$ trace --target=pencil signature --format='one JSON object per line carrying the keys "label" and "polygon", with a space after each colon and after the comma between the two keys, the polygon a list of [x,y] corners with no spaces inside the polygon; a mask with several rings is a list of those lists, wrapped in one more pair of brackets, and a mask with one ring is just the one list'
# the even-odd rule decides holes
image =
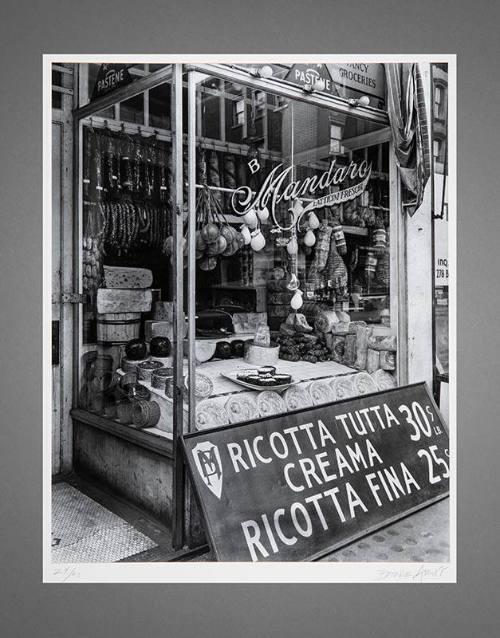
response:
{"label": "pencil signature", "polygon": [[54,578],[56,578],[58,582],[62,583],[66,582],[71,579],[78,579],[80,575],[80,571],[79,571],[77,566],[73,565],[59,565],[53,568],[53,574]]}
{"label": "pencil signature", "polygon": [[376,579],[381,582],[385,581],[402,580],[409,582],[423,582],[428,579],[437,579],[442,578],[445,573],[449,568],[449,565],[428,566],[422,565],[416,568],[383,568],[379,569],[377,574]]}

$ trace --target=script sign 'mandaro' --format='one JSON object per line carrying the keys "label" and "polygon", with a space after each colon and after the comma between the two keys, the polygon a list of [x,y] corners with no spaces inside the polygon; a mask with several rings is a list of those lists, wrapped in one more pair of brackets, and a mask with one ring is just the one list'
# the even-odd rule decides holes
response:
{"label": "script sign 'mandaro'", "polygon": [[185,435],[183,442],[188,468],[203,513],[210,542],[218,561],[281,561],[314,559],[447,495],[449,487],[449,441],[443,422],[424,383],[247,423]]}
{"label": "script sign 'mandaro'", "polygon": [[[322,208],[326,206],[335,206],[358,197],[366,188],[371,176],[371,165],[365,159],[358,164],[352,161],[348,165],[337,166],[335,158],[331,163],[329,168],[321,174],[308,177],[301,180],[290,180],[293,170],[293,166],[286,167],[282,164],[277,165],[266,176],[258,192],[254,193],[249,186],[241,186],[233,192],[231,201],[233,210],[236,214],[242,216],[251,210],[258,212],[266,208],[270,211],[271,217],[275,225],[283,230],[289,230],[300,223],[301,218],[308,212],[316,208]],[[276,208],[279,203],[291,204],[290,212],[292,213],[290,224],[283,226],[276,215]],[[339,189],[343,182],[348,179],[359,181],[351,187]],[[260,165],[256,160],[252,160],[248,165],[253,172],[260,170]],[[311,197],[319,191],[327,192],[322,196],[311,201]],[[301,202],[302,198],[308,202],[304,208]],[[300,208],[295,207],[300,202]]]}

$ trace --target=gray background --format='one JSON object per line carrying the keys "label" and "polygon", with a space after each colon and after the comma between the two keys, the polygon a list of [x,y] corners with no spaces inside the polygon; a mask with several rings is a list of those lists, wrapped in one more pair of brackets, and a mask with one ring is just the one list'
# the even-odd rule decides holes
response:
{"label": "gray background", "polygon": [[[0,301],[1,323],[1,438],[0,493],[2,497],[1,554],[7,563],[1,574],[2,636],[10,637],[165,636],[309,636],[330,635],[351,637],[414,636],[494,636],[499,626],[498,583],[498,417],[498,293],[499,252],[496,245],[499,229],[497,127],[500,100],[498,62],[499,2],[409,2],[382,0],[368,2],[321,0],[309,2],[292,0],[235,2],[203,0],[139,2],[74,1],[16,2],[3,0],[0,25],[1,77]],[[42,510],[41,473],[41,188],[42,182],[41,53],[202,53],[206,52],[303,53],[458,53],[459,199],[459,460],[458,585],[253,585],[41,585],[41,532]]]}

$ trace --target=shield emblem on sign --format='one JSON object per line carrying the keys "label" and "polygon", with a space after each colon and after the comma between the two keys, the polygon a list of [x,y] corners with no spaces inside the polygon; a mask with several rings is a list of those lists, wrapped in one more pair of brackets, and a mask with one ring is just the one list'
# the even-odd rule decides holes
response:
{"label": "shield emblem on sign", "polygon": [[197,469],[201,478],[205,484],[217,498],[221,498],[223,472],[218,448],[213,444],[209,442],[201,442],[196,445],[192,451]]}

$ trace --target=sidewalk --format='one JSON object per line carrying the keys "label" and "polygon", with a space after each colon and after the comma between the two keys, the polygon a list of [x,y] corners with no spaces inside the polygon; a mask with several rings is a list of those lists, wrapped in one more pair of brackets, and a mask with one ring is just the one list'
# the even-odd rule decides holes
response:
{"label": "sidewalk", "polygon": [[59,563],[138,561],[146,562],[168,560],[173,553],[169,530],[131,505],[107,493],[99,487],[76,476],[71,476],[62,481],[54,483],[52,487],[52,562]]}
{"label": "sidewalk", "polygon": [[[101,562],[151,562],[176,560],[213,561],[212,552],[180,556],[172,550],[171,536],[169,530],[128,503],[106,493],[100,487],[78,477],[73,476],[52,485],[52,560],[56,563]],[[320,560],[328,562],[429,562],[437,563],[449,561],[449,499],[446,498],[334,552]]]}

